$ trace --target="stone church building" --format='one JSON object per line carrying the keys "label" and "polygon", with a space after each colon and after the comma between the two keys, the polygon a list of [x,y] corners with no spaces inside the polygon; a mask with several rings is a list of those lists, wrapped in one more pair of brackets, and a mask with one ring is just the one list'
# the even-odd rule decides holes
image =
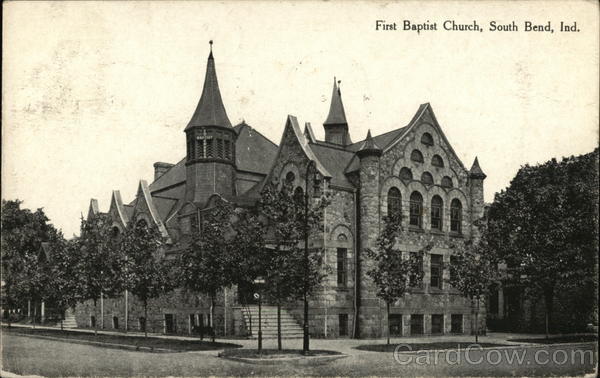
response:
{"label": "stone church building", "polygon": [[[255,204],[266,181],[290,182],[294,187],[312,191],[314,186],[304,187],[307,165],[311,159],[320,178],[320,190],[328,194],[331,202],[325,211],[320,234],[311,236],[311,243],[324,249],[326,262],[332,269],[318,295],[310,298],[310,333],[318,337],[381,337],[388,333],[385,304],[375,296],[376,289],[366,274],[369,262],[363,250],[374,247],[385,216],[391,212],[402,213],[402,229],[398,247],[404,253],[426,251],[422,263],[424,278],[422,286],[393,305],[391,309],[389,333],[397,336],[470,333],[473,328],[472,305],[447,284],[453,247],[478,236],[474,221],[484,216],[483,183],[485,177],[476,158],[470,169],[466,168],[452,148],[428,103],[421,105],[412,119],[404,127],[396,127],[381,135],[372,136],[364,126],[364,139],[354,142],[350,136],[339,84],[334,81],[329,111],[323,124],[326,140],[317,140],[310,124],[299,125],[297,118],[290,115],[286,120],[279,145],[274,144],[254,128],[244,123],[232,126],[219,90],[212,49],[207,64],[203,90],[196,108],[184,130],[187,150],[184,158],[175,164],[154,162],[154,179],[150,184],[140,179],[135,199],[124,203],[118,190],[113,191],[107,213],[113,221],[115,233],[121,232],[128,223],[142,220],[156,224],[168,242],[170,254],[184,248],[203,213],[217,197],[242,206]],[[237,289],[229,289],[220,294],[215,310],[215,319],[210,319],[209,302],[201,296],[179,290],[149,303],[148,319],[143,318],[142,306],[131,294],[114,299],[103,299],[96,319],[91,303],[80,304],[76,310],[77,325],[81,327],[125,328],[136,331],[146,326],[150,332],[190,334],[200,325],[211,325],[218,334],[252,334],[252,321],[256,322],[254,304]],[[291,323],[288,337],[298,336],[302,317],[302,303],[292,303],[285,307],[284,317]],[[92,198],[88,213],[89,218],[100,212],[98,202]],[[485,328],[485,314],[479,314],[480,328]]]}

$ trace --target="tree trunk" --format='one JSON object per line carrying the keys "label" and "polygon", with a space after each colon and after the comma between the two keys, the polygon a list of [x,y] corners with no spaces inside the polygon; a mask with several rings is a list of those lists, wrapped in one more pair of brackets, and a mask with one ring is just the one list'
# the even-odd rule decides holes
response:
{"label": "tree trunk", "polygon": [[144,333],[144,337],[147,338],[147,331],[148,325],[147,327],[148,322],[147,311],[147,299],[144,299]]}
{"label": "tree trunk", "polygon": [[34,314],[32,324],[32,325],[35,330],[35,322],[37,315],[37,308],[35,300],[33,303],[34,305]]}
{"label": "tree trunk", "polygon": [[214,342],[215,342],[214,320],[214,315],[215,299],[215,295],[214,293],[210,295],[211,304],[210,309],[210,319],[211,337],[211,341]]}
{"label": "tree trunk", "polygon": [[552,315],[553,307],[554,287],[552,286],[544,290],[545,310],[545,329],[546,337],[548,340],[550,332],[552,332]]}
{"label": "tree trunk", "polygon": [[281,325],[281,305],[279,301],[278,300],[277,307],[277,336],[278,346],[278,350],[282,351],[282,344]]}
{"label": "tree trunk", "polygon": [[94,298],[94,334],[97,338],[97,325],[98,321],[97,316],[97,300],[98,299]]}
{"label": "tree trunk", "polygon": [[477,301],[475,315],[475,343],[478,343],[479,325],[478,319],[479,309],[480,300],[478,296],[477,298]]}
{"label": "tree trunk", "polygon": [[391,344],[390,343],[390,304],[387,300],[386,303],[387,321],[387,345]]}

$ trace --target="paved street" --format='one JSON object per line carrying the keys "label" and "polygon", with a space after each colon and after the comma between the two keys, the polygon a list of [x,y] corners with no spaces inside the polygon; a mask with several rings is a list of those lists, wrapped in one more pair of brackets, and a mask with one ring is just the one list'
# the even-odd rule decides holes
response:
{"label": "paved street", "polygon": [[[438,354],[435,361],[434,353],[400,354],[396,360],[393,353],[368,352],[354,349],[357,345],[380,343],[384,340],[312,340],[311,348],[338,350],[349,356],[320,366],[303,366],[290,362],[285,362],[275,365],[254,365],[224,360],[216,356],[219,351],[171,353],[151,353],[117,350],[50,340],[44,340],[3,333],[2,342],[3,370],[24,375],[61,376],[138,376],[142,375],[163,376],[232,375],[340,375],[357,376],[361,375],[406,376],[474,376],[478,375],[491,376],[581,375],[592,372],[595,364],[591,359],[597,360],[597,350],[594,343],[558,346],[526,346],[521,348],[474,350],[469,352],[463,351],[453,354],[447,359],[445,353]],[[283,345],[287,348],[301,348],[301,340],[289,340]],[[255,347],[255,340],[230,340],[249,348]],[[275,348],[275,340],[266,340],[265,348]],[[523,354],[522,362],[517,364],[514,351]],[[493,337],[481,337],[481,342],[495,341]],[[397,339],[396,342],[405,342],[411,339]]]}

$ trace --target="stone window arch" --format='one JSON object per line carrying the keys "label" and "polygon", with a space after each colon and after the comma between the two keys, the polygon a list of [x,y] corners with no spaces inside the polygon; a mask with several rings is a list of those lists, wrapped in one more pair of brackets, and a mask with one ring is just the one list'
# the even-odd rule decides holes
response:
{"label": "stone window arch", "polygon": [[460,200],[455,198],[451,201],[450,214],[450,232],[461,233],[462,231],[462,204]]}
{"label": "stone window arch", "polygon": [[409,222],[410,226],[421,228],[422,226],[423,201],[423,196],[417,191],[413,191],[410,197],[410,217]]}
{"label": "stone window arch", "polygon": [[433,166],[443,168],[444,166],[444,162],[441,156],[437,154],[432,157],[431,163]]}
{"label": "stone window arch", "polygon": [[433,146],[434,144],[433,138],[431,134],[426,132],[425,134],[424,132],[421,138],[421,143],[427,146]]}
{"label": "stone window arch", "polygon": [[148,226],[148,222],[143,218],[141,218],[136,221],[136,226],[140,228],[144,228]]}
{"label": "stone window arch", "polygon": [[424,184],[428,185],[432,185],[434,183],[433,178],[433,176],[428,172],[423,172],[421,176],[421,180]]}
{"label": "stone window arch", "polygon": [[445,188],[451,188],[453,187],[453,183],[452,178],[451,178],[448,176],[444,176],[441,181],[441,186]]}
{"label": "stone window arch", "polygon": [[423,163],[424,161],[424,159],[422,153],[418,150],[416,149],[412,151],[411,156],[411,160],[415,162]]}
{"label": "stone window arch", "polygon": [[387,199],[387,213],[388,217],[394,216],[397,217],[401,217],[401,193],[399,189],[395,187],[391,187],[388,192]]}
{"label": "stone window arch", "polygon": [[413,175],[411,169],[407,168],[408,167],[402,167],[399,173],[401,180],[405,181],[409,181],[413,180]]}
{"label": "stone window arch", "polygon": [[441,197],[437,195],[433,195],[431,202],[431,229],[435,229],[441,231],[443,224],[443,201]]}

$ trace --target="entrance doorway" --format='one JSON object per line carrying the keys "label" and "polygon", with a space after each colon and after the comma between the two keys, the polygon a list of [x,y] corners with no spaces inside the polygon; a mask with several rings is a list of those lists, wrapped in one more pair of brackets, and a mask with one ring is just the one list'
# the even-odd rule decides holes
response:
{"label": "entrance doorway", "polygon": [[175,331],[175,315],[173,314],[166,314],[164,315],[165,325],[165,333],[174,333]]}

